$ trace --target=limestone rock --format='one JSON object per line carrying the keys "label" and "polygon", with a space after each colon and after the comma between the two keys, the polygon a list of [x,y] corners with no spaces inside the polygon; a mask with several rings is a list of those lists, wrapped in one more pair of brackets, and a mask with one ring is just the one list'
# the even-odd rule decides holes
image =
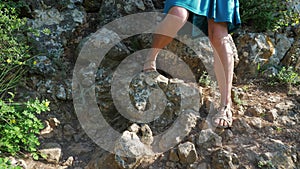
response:
{"label": "limestone rock", "polygon": [[126,1],[120,0],[111,1],[113,0],[110,0],[106,1],[102,1],[102,4],[99,13],[102,21],[101,26],[108,23],[117,18],[131,14],[136,13],[149,11],[154,9],[154,5],[152,1],[153,0],[130,0]]}
{"label": "limestone rock", "polygon": [[270,152],[263,153],[259,156],[257,160],[263,168],[264,167],[283,168],[292,169],[296,168],[296,165],[293,160],[291,153],[291,147],[287,145],[280,140],[270,139],[268,139],[268,141],[266,145],[264,146],[268,147],[269,151]]}
{"label": "limestone rock", "polygon": [[293,41],[286,36],[288,35],[282,34],[276,34],[275,39],[275,48],[276,50],[274,55],[270,58],[270,62],[272,63],[279,64],[280,62],[286,54],[289,49],[291,48]]}
{"label": "limestone rock", "polygon": [[202,130],[199,135],[197,142],[197,145],[205,148],[215,147],[216,146],[221,147],[222,145],[222,137],[220,136],[211,129],[204,129],[206,130]]}
{"label": "limestone rock", "polygon": [[233,131],[235,132],[246,134],[252,134],[254,131],[253,127],[252,129],[251,127],[244,118],[239,118],[239,120],[238,118],[234,124],[233,122]]}
{"label": "limestone rock", "polygon": [[128,131],[135,133],[138,133],[141,127],[135,123],[131,125],[128,129]]}
{"label": "limestone rock", "polygon": [[49,162],[54,163],[58,163],[61,157],[62,153],[62,149],[60,145],[61,144],[55,143],[47,143],[44,145],[42,145],[42,148],[38,151],[42,154],[44,154],[48,157],[45,159]]}
{"label": "limestone rock", "polygon": [[147,145],[151,145],[153,141],[154,137],[153,139],[153,135],[152,132],[150,128],[147,124],[145,124],[141,127],[140,131],[141,129],[142,134],[141,138],[141,142]]}
{"label": "limestone rock", "polygon": [[54,66],[53,61],[46,56],[36,56],[35,59],[33,69],[36,72],[34,73],[38,73],[44,75],[49,75],[49,74],[51,75],[55,73],[56,72],[56,68]]}
{"label": "limestone rock", "polygon": [[233,165],[232,160],[232,153],[229,152],[225,150],[221,149],[218,150],[212,153],[212,168],[217,169],[225,169],[223,168],[230,169],[235,169],[237,168]]}
{"label": "limestone rock", "polygon": [[66,100],[67,98],[66,90],[62,84],[60,85],[58,85],[57,88],[56,94],[56,98],[62,100]]}
{"label": "limestone rock", "polygon": [[264,127],[264,123],[262,119],[259,117],[250,117],[245,119],[248,124],[253,127],[256,128],[260,129]]}
{"label": "limestone rock", "polygon": [[262,64],[266,63],[269,59],[270,57],[274,55],[276,50],[275,47],[274,43],[269,36],[261,33],[247,33],[249,34],[240,35],[236,40],[236,44],[238,49],[244,49],[238,51],[240,59],[239,63],[236,68],[237,78],[244,78],[248,76],[252,77],[253,75],[254,77],[257,67],[255,65],[259,63]]}
{"label": "limestone rock", "polygon": [[275,109],[276,107],[279,111],[280,112],[286,112],[296,106],[295,105],[293,102],[294,101],[289,100],[285,100],[285,101],[279,103],[275,105]]}
{"label": "limestone rock", "polygon": [[186,143],[180,144],[178,146],[178,153],[180,161],[180,162],[184,164],[189,163],[187,164],[194,163],[198,158],[198,156],[196,151],[195,146],[193,143],[189,142],[184,142]]}
{"label": "limestone rock", "polygon": [[155,158],[155,154],[152,150],[150,146],[145,144],[141,142],[140,138],[134,132],[124,131],[120,139],[116,141],[115,148],[116,159],[115,159],[118,165],[122,168],[134,168],[140,165],[141,165],[142,161],[148,161]]}
{"label": "limestone rock", "polygon": [[69,157],[68,158],[65,162],[64,161],[62,165],[65,166],[72,166],[72,165],[74,161],[74,157],[71,156]]}

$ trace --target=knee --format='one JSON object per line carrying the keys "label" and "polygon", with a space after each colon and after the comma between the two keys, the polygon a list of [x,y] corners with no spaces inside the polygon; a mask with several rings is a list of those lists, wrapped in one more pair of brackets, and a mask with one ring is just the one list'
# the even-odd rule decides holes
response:
{"label": "knee", "polygon": [[226,41],[228,37],[228,33],[226,32],[222,32],[214,31],[210,34],[209,35],[209,39],[211,43],[214,47],[222,45]]}
{"label": "knee", "polygon": [[176,18],[176,21],[183,24],[187,21],[189,15],[188,11],[185,8],[181,7],[175,6],[173,7],[169,10],[168,14],[170,14],[176,17],[174,19]]}
{"label": "knee", "polygon": [[229,34],[228,35],[227,23],[216,23],[212,20],[209,20],[209,29],[208,31],[209,35],[209,39],[212,45],[216,47],[223,44],[228,38]]}

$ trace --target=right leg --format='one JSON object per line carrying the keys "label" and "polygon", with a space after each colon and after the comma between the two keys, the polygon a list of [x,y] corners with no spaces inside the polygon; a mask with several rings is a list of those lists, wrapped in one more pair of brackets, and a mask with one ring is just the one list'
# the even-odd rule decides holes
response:
{"label": "right leg", "polygon": [[149,70],[156,70],[156,64],[155,64],[157,56],[160,50],[170,43],[176,35],[177,33],[187,21],[189,13],[188,12],[185,8],[174,6],[169,10],[168,14],[164,20],[159,24],[153,37],[152,46],[151,50],[150,51],[147,56],[146,61],[144,65],[144,71]]}

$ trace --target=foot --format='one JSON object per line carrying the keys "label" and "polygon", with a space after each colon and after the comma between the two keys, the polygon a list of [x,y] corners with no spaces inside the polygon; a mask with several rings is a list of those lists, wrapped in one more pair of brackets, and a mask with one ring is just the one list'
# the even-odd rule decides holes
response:
{"label": "foot", "polygon": [[230,106],[225,106],[221,108],[216,115],[213,116],[212,121],[214,126],[220,128],[227,128],[232,126],[232,113],[230,109]]}
{"label": "foot", "polygon": [[143,70],[144,72],[149,71],[155,71],[156,69],[156,61],[146,61],[146,63],[144,65]]}

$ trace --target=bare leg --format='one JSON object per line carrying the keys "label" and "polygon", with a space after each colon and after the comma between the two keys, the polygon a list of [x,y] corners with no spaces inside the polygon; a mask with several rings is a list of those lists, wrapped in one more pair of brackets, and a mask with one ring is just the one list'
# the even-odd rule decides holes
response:
{"label": "bare leg", "polygon": [[[211,18],[208,22],[209,28],[209,38],[213,47],[214,53],[214,68],[219,87],[221,95],[221,108],[220,113],[224,113],[228,117],[232,116],[230,109],[231,104],[231,92],[233,75],[234,63],[233,54],[233,50],[230,44],[231,39],[228,33],[227,28],[227,23],[218,23],[214,22]],[[221,118],[216,118],[214,122],[220,126],[229,126],[228,122]],[[224,107],[228,109],[226,112],[223,108]]]}
{"label": "bare leg", "polygon": [[163,48],[171,42],[178,32],[186,22],[188,18],[188,11],[184,8],[176,6],[174,6],[169,10],[168,14],[164,20],[159,24],[156,30],[157,33],[153,36],[152,47],[149,53],[148,54],[144,67],[144,71],[147,70],[156,70],[156,64],[155,64],[157,56],[161,49]]}

